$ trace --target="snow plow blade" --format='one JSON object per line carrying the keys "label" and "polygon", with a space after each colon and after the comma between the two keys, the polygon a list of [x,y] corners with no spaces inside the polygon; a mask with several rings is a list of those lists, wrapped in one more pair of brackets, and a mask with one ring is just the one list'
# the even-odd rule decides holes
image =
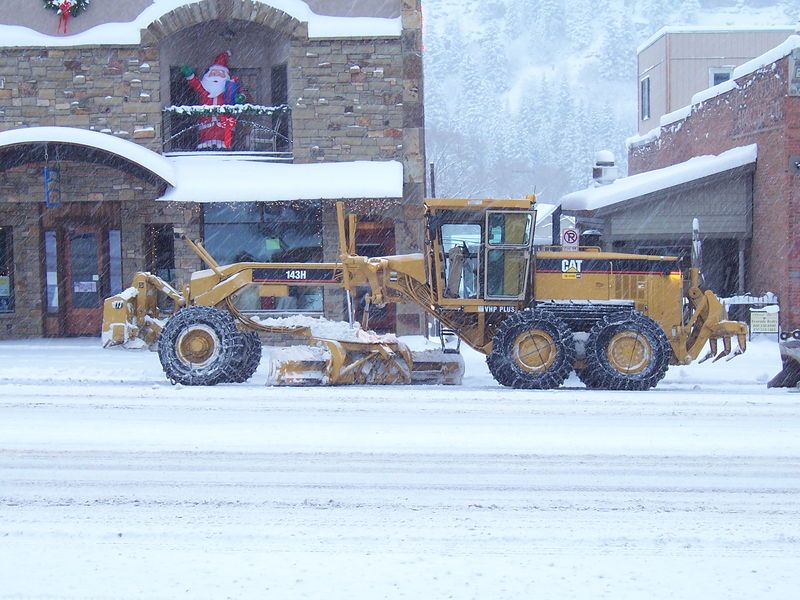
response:
{"label": "snow plow blade", "polygon": [[463,376],[464,364],[460,355],[431,355],[430,351],[412,352],[403,343],[370,343],[323,339],[314,339],[313,345],[272,348],[270,352],[270,366],[267,385],[288,386],[346,385],[351,384],[380,385],[428,384],[439,385],[460,385]]}
{"label": "snow plow blade", "polygon": [[800,383],[800,339],[787,339],[781,341],[780,345],[781,357],[783,365],[782,371],[777,374],[773,379],[768,382],[768,388],[786,388],[797,387]]}

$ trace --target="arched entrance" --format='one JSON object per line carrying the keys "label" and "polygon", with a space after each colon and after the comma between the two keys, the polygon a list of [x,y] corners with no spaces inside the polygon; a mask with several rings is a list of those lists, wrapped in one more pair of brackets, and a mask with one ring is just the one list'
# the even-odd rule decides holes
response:
{"label": "arched entrance", "polygon": [[135,197],[136,189],[159,192],[175,182],[172,167],[164,158],[141,146],[106,134],[64,127],[35,127],[0,132],[0,170],[18,192],[2,195],[0,211],[6,245],[14,250],[5,286],[14,300],[13,311],[32,318],[41,305],[41,334],[53,336],[100,335],[103,299],[123,288],[123,199]]}

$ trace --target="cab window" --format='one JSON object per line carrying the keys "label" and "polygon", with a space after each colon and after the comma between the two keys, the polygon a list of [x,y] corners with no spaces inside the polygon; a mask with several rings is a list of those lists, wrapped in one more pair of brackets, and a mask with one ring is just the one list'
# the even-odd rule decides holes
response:
{"label": "cab window", "polygon": [[533,235],[534,215],[530,212],[489,211],[486,217],[487,224],[486,265],[486,298],[505,299],[515,299],[524,297],[529,271],[530,246]]}
{"label": "cab window", "polygon": [[444,275],[445,283],[444,296],[448,298],[478,298],[478,280],[481,237],[481,224],[448,223],[441,226],[442,249],[444,256]]}

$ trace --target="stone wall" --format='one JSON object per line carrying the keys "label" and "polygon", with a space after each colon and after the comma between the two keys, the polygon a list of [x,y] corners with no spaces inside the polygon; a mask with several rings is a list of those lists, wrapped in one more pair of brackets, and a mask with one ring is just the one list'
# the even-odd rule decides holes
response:
{"label": "stone wall", "polygon": [[5,79],[5,86],[0,91],[0,131],[33,126],[62,126],[92,129],[135,141],[154,151],[160,151],[161,110],[157,48],[151,47],[124,48],[0,49],[0,73]]}
{"label": "stone wall", "polygon": [[796,265],[800,263],[800,233],[798,175],[789,172],[789,155],[800,154],[800,97],[788,97],[788,57],[737,80],[739,87],[692,108],[691,115],[678,123],[662,128],[660,137],[648,143],[633,146],[629,153],[629,171],[633,174],[660,168],[685,161],[694,156],[717,154],[735,147],[756,143],[758,147],[757,167],[754,179],[753,216],[753,238],[747,276],[749,291],[758,294],[770,291],[780,294],[782,327],[800,328],[800,270]]}
{"label": "stone wall", "polygon": [[289,66],[289,92],[292,108],[295,161],[301,163],[318,161],[381,160],[402,160],[403,108],[402,55],[399,40],[371,40],[367,41],[335,40],[314,41],[305,45],[292,44]]}

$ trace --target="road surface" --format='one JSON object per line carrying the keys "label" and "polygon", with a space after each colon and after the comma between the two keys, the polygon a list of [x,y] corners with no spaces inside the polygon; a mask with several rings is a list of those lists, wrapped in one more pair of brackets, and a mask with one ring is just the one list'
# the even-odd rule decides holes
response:
{"label": "road surface", "polygon": [[800,394],[790,390],[766,390],[764,382],[779,365],[776,343],[754,345],[750,359],[672,369],[659,388],[646,393],[588,391],[572,377],[563,389],[545,392],[507,390],[495,385],[477,356],[468,355],[468,377],[463,387],[266,388],[263,367],[248,384],[198,388],[172,386],[163,379],[156,354],[99,350],[94,340],[0,342],[0,597],[5,598],[591,598],[796,598],[800,577]]}

